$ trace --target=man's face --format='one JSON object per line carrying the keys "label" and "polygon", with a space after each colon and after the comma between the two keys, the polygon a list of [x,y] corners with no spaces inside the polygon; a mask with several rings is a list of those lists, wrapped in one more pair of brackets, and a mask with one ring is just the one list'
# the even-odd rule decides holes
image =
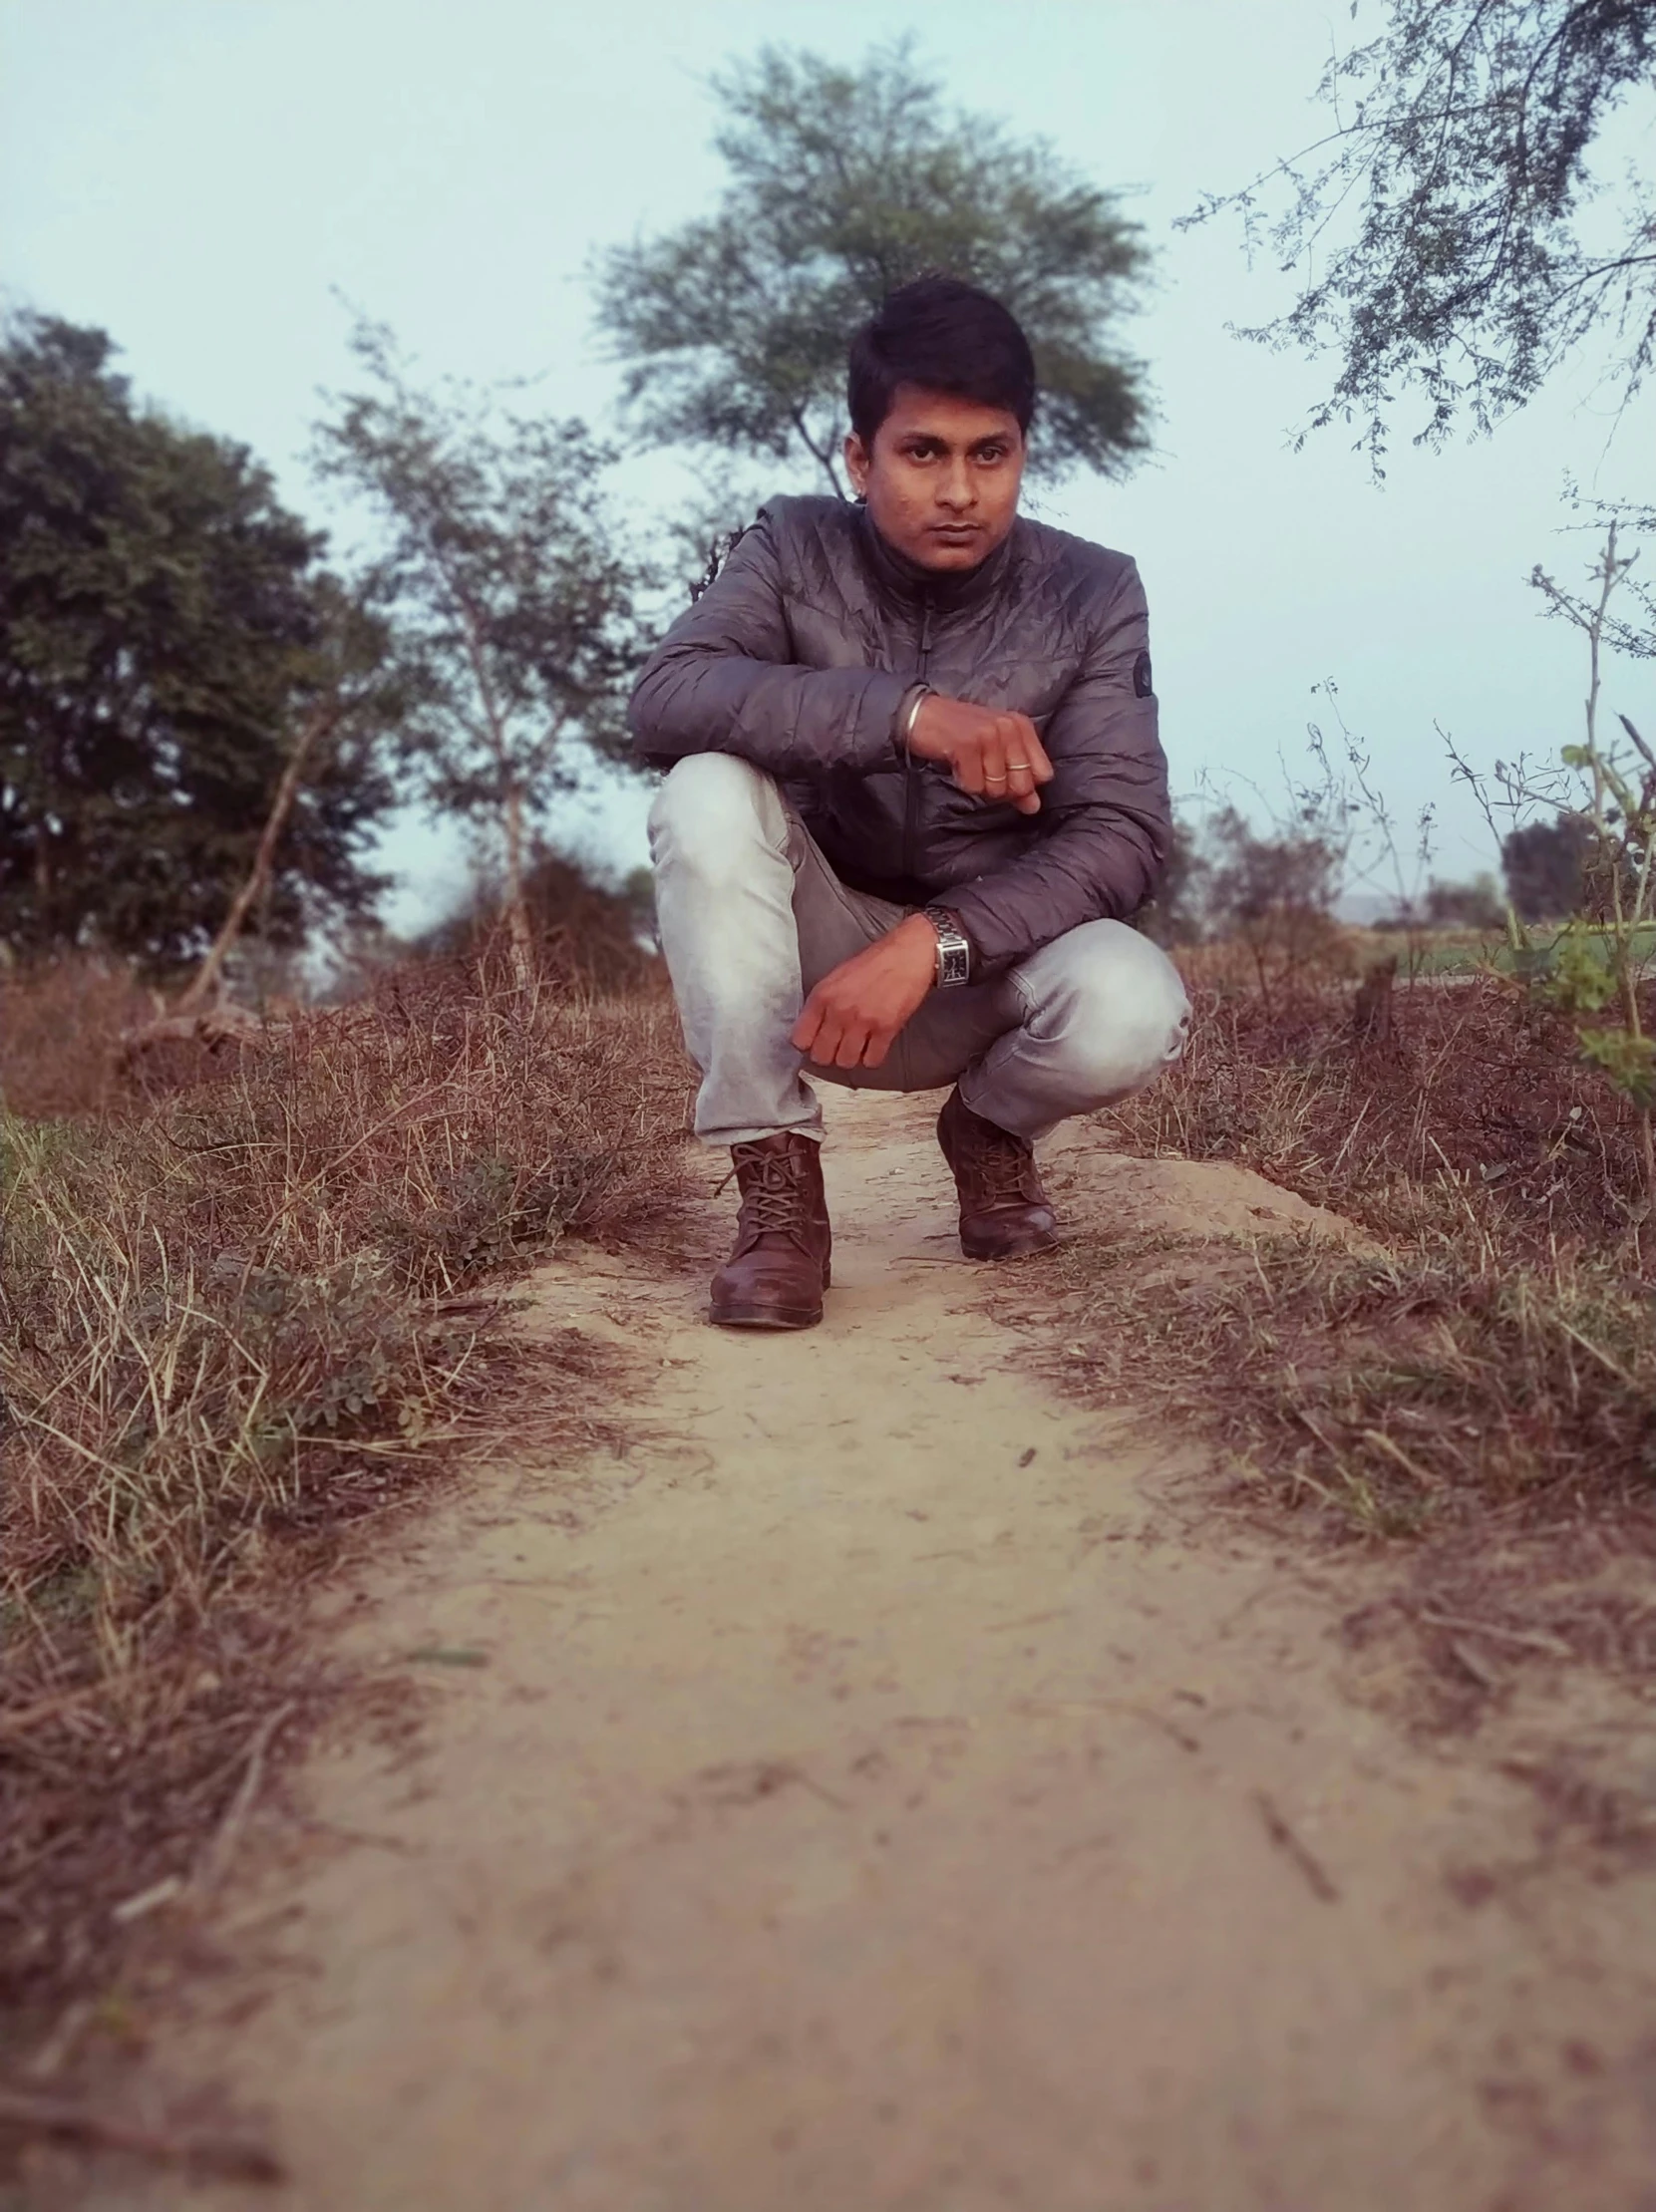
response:
{"label": "man's face", "polygon": [[916,386],[902,385],[868,449],[854,432],[845,440],[844,457],[854,490],[865,497],[869,517],[885,542],[924,568],[942,573],[974,569],[1006,538],[1014,523],[1026,449],[1015,414]]}

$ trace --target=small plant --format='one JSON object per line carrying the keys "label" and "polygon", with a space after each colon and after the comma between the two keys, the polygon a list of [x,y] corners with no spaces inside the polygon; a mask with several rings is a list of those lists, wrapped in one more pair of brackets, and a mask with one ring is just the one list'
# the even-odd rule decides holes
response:
{"label": "small plant", "polygon": [[[1637,1193],[1623,1208],[1639,1236],[1656,1202],[1656,1047],[1639,1000],[1656,936],[1656,756],[1628,715],[1616,717],[1628,744],[1608,741],[1602,726],[1603,659],[1608,647],[1646,656],[1656,650],[1656,634],[1618,616],[1615,601],[1629,588],[1645,618],[1656,615],[1649,593],[1628,580],[1639,555],[1619,550],[1620,517],[1610,509],[1606,535],[1584,593],[1572,592],[1537,565],[1530,579],[1551,614],[1569,622],[1587,640],[1588,672],[1582,742],[1561,747],[1556,768],[1519,758],[1486,776],[1469,765],[1446,737],[1457,779],[1468,785],[1502,852],[1512,895],[1506,922],[1512,971],[1533,1000],[1568,1020],[1580,1055],[1632,1109],[1636,1126]],[[1536,943],[1531,925],[1566,885],[1574,903],[1550,943]],[[1502,834],[1497,816],[1512,824]]]}
{"label": "small plant", "polygon": [[[1597,590],[1586,598],[1567,592],[1537,566],[1532,579],[1553,612],[1572,622],[1588,639],[1589,670],[1584,743],[1563,748],[1563,766],[1586,781],[1588,796],[1582,810],[1592,830],[1584,883],[1588,912],[1571,920],[1545,988],[1575,1021],[1582,1054],[1632,1103],[1638,1112],[1642,1177],[1641,1219],[1656,1201],[1656,1149],[1652,1129],[1653,1081],[1656,1077],[1656,1046],[1644,1030],[1639,1003],[1652,911],[1653,838],[1656,834],[1656,758],[1627,715],[1617,717],[1636,752],[1636,764],[1602,741],[1599,726],[1601,661],[1612,600],[1639,556],[1617,553],[1617,522],[1611,519],[1601,556],[1591,572]],[[1606,1024],[1597,1018],[1612,1009],[1620,1019]]]}

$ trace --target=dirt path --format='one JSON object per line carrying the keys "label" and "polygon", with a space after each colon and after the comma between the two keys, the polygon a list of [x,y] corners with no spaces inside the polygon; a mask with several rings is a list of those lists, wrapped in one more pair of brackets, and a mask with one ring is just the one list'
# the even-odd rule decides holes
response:
{"label": "dirt path", "polygon": [[[279,2212],[1236,2212],[1648,2211],[1656,2202],[1655,1955],[1648,1884],[1596,1889],[1562,1871],[1476,1902],[1476,1869],[1521,1857],[1529,1797],[1476,1757],[1417,1746],[1343,1692],[1330,1579],[1219,1516],[1193,1528],[1195,1484],[1019,1375],[1019,1341],[985,1315],[981,1274],[957,1263],[925,1105],[839,1101],[829,1161],[837,1285],[824,1329],[803,1338],[728,1337],[700,1325],[700,1284],[600,1266],[540,1278],[541,1313],[643,1342],[662,1365],[641,1442],[578,1473],[525,1464],[485,1479],[384,1566],[351,1639],[388,1668],[432,1681],[436,1704],[412,1747],[336,1746],[306,1776],[313,1839],[240,1898],[221,1935],[236,1966],[203,1989],[169,2068],[219,2074],[242,2109],[262,2110],[293,2176]],[[1246,1175],[1068,1156],[1077,1202],[1247,1222],[1304,1209]],[[126,2181],[110,2202],[242,2206],[242,2192]]]}

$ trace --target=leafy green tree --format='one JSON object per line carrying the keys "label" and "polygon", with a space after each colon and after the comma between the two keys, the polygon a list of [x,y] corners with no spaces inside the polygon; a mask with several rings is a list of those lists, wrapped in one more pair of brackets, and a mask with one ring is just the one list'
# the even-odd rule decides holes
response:
{"label": "leafy green tree", "polygon": [[719,208],[660,237],[609,250],[595,268],[599,319],[625,369],[625,394],[648,437],[726,454],[809,463],[843,496],[838,469],[847,339],[892,288],[927,270],[980,283],[1014,310],[1030,335],[1043,391],[1031,464],[1053,475],[1076,466],[1121,475],[1146,444],[1147,404],[1141,367],[1119,351],[1117,328],[1147,261],[1139,227],[1123,218],[1116,200],[1038,142],[1017,142],[992,118],[950,112],[905,43],[872,51],[855,69],[808,53],[773,47],[712,81],[725,118],[714,142],[731,174]]}
{"label": "leafy green tree", "polygon": [[519,977],[530,972],[534,931],[525,883],[536,837],[562,797],[589,776],[594,753],[624,759],[624,697],[642,652],[635,600],[646,578],[618,540],[602,481],[613,457],[578,423],[517,416],[474,388],[452,383],[435,392],[414,388],[386,331],[361,325],[353,341],[367,388],[343,397],[318,434],[322,472],[363,498],[382,528],[384,600],[410,702],[401,740],[434,807],[488,826],[498,838],[503,870],[503,907]]}
{"label": "leafy green tree", "polygon": [[[322,541],[276,501],[268,474],[237,445],[182,429],[135,402],[105,333],[24,314],[0,336],[0,940],[24,954],[87,944],[118,950],[165,970],[199,956],[253,869],[298,730],[346,661],[357,670],[376,653],[364,616],[343,617],[340,589],[317,568]],[[379,887],[362,854],[390,795],[356,700],[308,752],[245,923],[288,945],[303,936],[309,907],[359,912]]]}
{"label": "leafy green tree", "polygon": [[[1649,168],[1649,96],[1656,87],[1656,7],[1648,0],[1385,0],[1385,29],[1327,64],[1320,89],[1334,127],[1305,152],[1277,163],[1239,192],[1208,196],[1191,220],[1239,210],[1251,238],[1304,280],[1288,313],[1247,335],[1336,355],[1337,379],[1310,424],[1357,420],[1375,457],[1384,450],[1386,410],[1407,386],[1423,391],[1429,410],[1421,438],[1440,441],[1464,415],[1481,429],[1527,400],[1566,356],[1589,337],[1603,341],[1609,375],[1629,397],[1649,370],[1656,342],[1656,197]],[[1646,126],[1612,184],[1596,157],[1610,119],[1643,95]]]}

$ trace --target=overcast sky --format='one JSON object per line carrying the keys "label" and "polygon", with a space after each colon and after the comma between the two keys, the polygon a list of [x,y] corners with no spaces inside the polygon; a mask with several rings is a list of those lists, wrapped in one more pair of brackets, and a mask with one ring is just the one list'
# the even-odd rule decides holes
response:
{"label": "overcast sky", "polygon": [[[1278,794],[1329,677],[1400,818],[1435,800],[1443,810],[1438,873],[1461,876],[1490,860],[1475,814],[1449,784],[1435,721],[1480,763],[1523,749],[1550,755],[1578,735],[1584,672],[1571,634],[1540,619],[1525,579],[1534,560],[1579,568],[1585,548],[1557,535],[1566,476],[1601,494],[1656,497],[1656,414],[1648,398],[1620,419],[1584,370],[1485,442],[1414,452],[1407,410],[1383,489],[1339,432],[1292,451],[1292,435],[1328,370],[1235,341],[1225,324],[1261,321],[1284,296],[1276,273],[1247,267],[1235,229],[1171,230],[1204,189],[1232,186],[1318,130],[1311,93],[1331,40],[1352,34],[1346,0],[910,0],[874,7],[851,0],[0,0],[0,277],[7,299],[108,328],[140,390],[195,423],[243,439],[275,468],[292,502],[317,510],[302,459],[319,392],[347,376],[345,297],[391,325],[432,373],[538,377],[548,410],[610,421],[616,379],[593,335],[583,269],[594,246],[676,224],[719,192],[706,72],[778,38],[845,59],[906,30],[960,103],[1050,140],[1101,183],[1124,190],[1158,257],[1157,289],[1129,336],[1149,367],[1159,406],[1158,450],[1126,486],[1080,481],[1040,502],[1044,516],[1135,553],[1150,589],[1163,729],[1177,790],[1236,775]],[[454,839],[404,826],[390,847],[405,882],[392,914],[406,924],[460,886]],[[642,794],[629,790],[576,810],[568,831],[622,865],[642,857]],[[1649,664],[1613,672],[1608,703],[1656,725]],[[630,473],[635,496],[667,495],[670,470]]]}

